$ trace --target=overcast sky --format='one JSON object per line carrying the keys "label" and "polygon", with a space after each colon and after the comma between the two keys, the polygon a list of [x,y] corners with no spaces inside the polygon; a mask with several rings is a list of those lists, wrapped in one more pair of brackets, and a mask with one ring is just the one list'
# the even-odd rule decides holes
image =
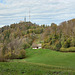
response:
{"label": "overcast sky", "polygon": [[0,27],[4,25],[9,25],[13,23],[17,23],[24,20],[25,15],[27,19],[28,22],[29,20],[29,16],[28,18],[29,14],[29,10],[30,8],[30,13],[31,17],[30,21],[34,23],[41,24],[49,24],[49,25],[54,22],[54,23],[58,24],[66,20],[72,19],[75,18],[75,0],[0,0]]}

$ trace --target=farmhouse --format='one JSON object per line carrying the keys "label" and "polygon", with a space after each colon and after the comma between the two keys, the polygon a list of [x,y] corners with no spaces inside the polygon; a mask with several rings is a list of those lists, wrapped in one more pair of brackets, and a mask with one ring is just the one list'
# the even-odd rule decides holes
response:
{"label": "farmhouse", "polygon": [[34,49],[38,49],[42,48],[42,45],[40,44],[32,44],[32,48]]}

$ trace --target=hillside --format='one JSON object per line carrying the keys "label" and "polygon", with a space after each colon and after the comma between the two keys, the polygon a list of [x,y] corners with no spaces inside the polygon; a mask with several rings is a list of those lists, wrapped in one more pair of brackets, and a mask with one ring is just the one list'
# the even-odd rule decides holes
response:
{"label": "hillside", "polygon": [[9,25],[11,26],[5,26],[1,28],[0,29],[0,52],[1,50],[0,54],[1,53],[0,55],[6,56],[6,57],[11,58],[7,56],[10,56],[8,55],[11,54],[13,54],[11,55],[10,55],[12,58],[15,56],[12,56],[13,55],[17,55],[16,56],[17,57],[21,50],[24,49],[29,48],[31,47],[33,43],[40,43],[42,44],[42,48],[55,50],[59,51],[63,51],[74,52],[75,50],[75,19],[74,19],[67,21],[63,22],[59,25],[57,25],[54,23],[51,24],[51,26],[47,26],[43,25],[40,26],[34,23],[34,24],[30,22],[25,22],[14,24]]}
{"label": "hillside", "polygon": [[[75,75],[75,19],[71,19],[73,20],[66,21],[61,23],[60,25],[56,25],[55,23],[52,23],[51,26],[47,26],[43,25],[40,26],[36,24],[34,24],[30,22],[25,22],[14,24],[9,25],[11,26],[5,26],[1,28],[0,29],[0,74],[3,75],[16,75],[14,74],[23,75]],[[32,45],[33,43],[36,44],[42,44],[42,49],[32,49]],[[4,60],[4,64],[3,62]],[[6,61],[8,62],[5,62]]]}
{"label": "hillside", "polygon": [[75,54],[73,53],[65,53],[54,51],[47,49],[39,49],[35,50],[30,48],[28,49],[26,49],[26,58],[24,59],[19,59],[11,60],[10,62],[0,63],[0,74],[1,74],[5,75],[4,74],[8,75],[12,74],[11,75],[19,74],[17,75],[50,75],[48,74],[55,75],[75,75],[75,59],[74,61]]}
{"label": "hillside", "polygon": [[[51,26],[44,32],[44,35],[46,35],[44,36],[45,38],[44,38],[43,48],[53,49],[53,50],[59,50],[59,51],[75,51],[75,48],[74,47],[75,47],[75,19],[72,19],[72,20],[66,21],[61,23],[60,25],[57,26],[56,24],[52,23]],[[66,49],[67,47],[68,49]],[[46,37],[45,36],[46,36]]]}
{"label": "hillside", "polygon": [[[39,37],[36,36],[40,36],[41,38],[41,34],[42,34],[45,28],[42,26],[36,25],[38,24],[32,24],[31,22],[27,22],[25,23],[24,21],[23,23],[13,24],[12,24],[9,26],[5,26],[1,28],[0,29],[0,51],[2,51],[2,54],[5,55],[5,53],[7,57],[7,53],[9,56],[9,54],[14,51],[14,53],[18,55],[21,50],[24,49],[31,47],[31,46],[34,41],[39,39]],[[41,39],[40,37],[40,41]],[[39,40],[38,42],[40,42]],[[8,53],[9,51],[10,53]]]}
{"label": "hillside", "polygon": [[27,55],[26,53],[27,58],[20,61],[32,62],[33,63],[43,64],[55,66],[67,68],[70,68],[75,69],[75,63],[74,65],[75,61],[74,58],[75,60],[75,53],[65,53],[49,50],[51,49],[36,49],[38,50],[31,49],[27,49],[26,51]]}

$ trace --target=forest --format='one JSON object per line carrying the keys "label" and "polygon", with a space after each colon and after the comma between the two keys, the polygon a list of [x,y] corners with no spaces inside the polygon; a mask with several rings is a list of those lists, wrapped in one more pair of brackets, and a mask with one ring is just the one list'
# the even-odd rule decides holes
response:
{"label": "forest", "polygon": [[37,25],[36,23],[26,22],[15,23],[10,25],[10,26],[8,25],[1,28],[0,29],[0,57],[2,61],[2,58],[11,59],[16,59],[17,57],[17,59],[21,58],[19,59],[25,58],[25,49],[30,48],[31,48],[33,43],[38,43],[42,44],[42,49],[49,49],[57,51],[66,52],[75,52],[75,19],[72,19],[68,21],[65,21],[61,23],[58,25],[54,23],[53,23],[50,25]]}

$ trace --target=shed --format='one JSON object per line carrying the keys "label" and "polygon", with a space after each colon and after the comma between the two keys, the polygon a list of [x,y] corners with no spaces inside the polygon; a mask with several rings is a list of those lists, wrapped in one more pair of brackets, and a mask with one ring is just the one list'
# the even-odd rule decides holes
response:
{"label": "shed", "polygon": [[40,44],[32,44],[32,48],[34,49],[38,49],[42,48],[42,45]]}

